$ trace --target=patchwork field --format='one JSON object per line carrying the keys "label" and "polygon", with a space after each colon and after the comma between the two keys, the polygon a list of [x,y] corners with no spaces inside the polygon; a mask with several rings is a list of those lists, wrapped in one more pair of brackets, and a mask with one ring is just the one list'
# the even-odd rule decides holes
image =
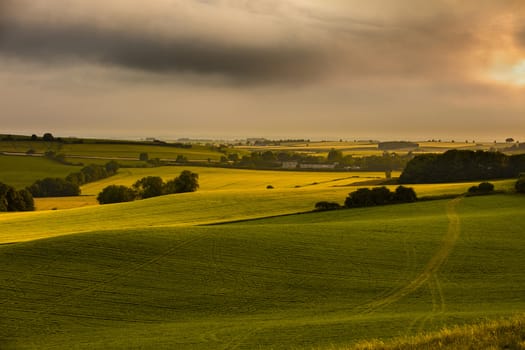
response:
{"label": "patchwork field", "polygon": [[164,146],[141,144],[108,144],[87,142],[82,144],[65,144],[53,142],[53,143],[41,141],[18,141],[14,142],[0,141],[0,151],[5,152],[17,152],[24,153],[31,149],[38,153],[43,153],[47,151],[51,151],[69,156],[73,160],[78,157],[86,159],[98,157],[101,158],[128,158],[138,160],[140,153],[147,153],[151,159],[156,158],[165,159],[175,159],[178,155],[182,155],[192,160],[206,160],[209,158],[213,160],[219,160],[222,153],[203,145],[193,145],[192,148],[181,148]]}
{"label": "patchwork field", "polygon": [[[82,186],[82,197],[36,198],[37,212],[0,213],[0,349],[126,349],[130,348],[163,349],[345,349],[374,338],[383,340],[518,314],[525,312],[525,274],[522,268],[525,224],[522,219],[525,197],[510,193],[515,180],[493,180],[497,190],[508,193],[474,198],[460,196],[479,182],[413,185],[419,197],[447,195],[447,199],[381,207],[310,213],[317,201],[343,202],[348,193],[362,186],[371,187],[385,181],[383,172],[325,172],[271,171],[172,166],[151,168],[122,168],[115,176]],[[187,169],[199,174],[200,191],[119,204],[99,206],[95,197],[106,185],[130,185],[144,176],[159,176],[168,181]],[[0,181],[22,188],[46,176],[64,177],[80,167],[62,165],[42,157],[0,156]],[[105,164],[103,149],[92,159],[93,149],[83,154],[80,147],[78,157]],[[127,157],[124,149],[120,154],[108,152],[107,157]],[[127,152],[135,153],[139,150],[127,148]]]}
{"label": "patchwork field", "polygon": [[[510,195],[462,198],[374,208],[304,214],[214,226],[197,226],[190,224],[209,220],[187,218],[169,208],[182,197],[199,196],[199,192],[116,205],[0,216],[3,242],[19,242],[0,245],[0,310],[0,343],[5,349],[177,348],[181,349],[326,348],[346,346],[363,339],[393,337],[525,311],[525,274],[522,269],[525,222],[521,219],[524,196]],[[263,201],[243,196],[237,202],[238,210],[253,211],[261,216],[268,213]],[[28,234],[52,235],[58,232],[65,235],[28,241]],[[207,206],[203,198],[194,200],[201,203],[204,213],[214,206],[223,211],[219,204]],[[185,213],[191,217],[197,208],[189,208]]]}

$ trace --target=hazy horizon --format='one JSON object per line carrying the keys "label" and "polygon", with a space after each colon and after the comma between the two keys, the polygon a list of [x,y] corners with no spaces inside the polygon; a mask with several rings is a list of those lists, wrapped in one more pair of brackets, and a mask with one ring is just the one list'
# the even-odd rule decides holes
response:
{"label": "hazy horizon", "polygon": [[0,0],[0,134],[25,134],[49,132],[60,136],[128,138],[134,139],[152,137],[167,139],[188,138],[237,139],[249,137],[331,139],[425,140],[430,139],[484,141],[525,138],[525,2],[517,0],[454,1],[374,0],[364,4],[356,0],[262,0],[254,2],[239,0],[158,0],[145,5],[139,0],[56,0],[50,1]]}

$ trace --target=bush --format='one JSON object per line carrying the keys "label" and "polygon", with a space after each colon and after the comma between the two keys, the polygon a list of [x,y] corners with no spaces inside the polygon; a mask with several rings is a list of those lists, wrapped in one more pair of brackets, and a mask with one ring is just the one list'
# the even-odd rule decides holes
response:
{"label": "bush", "polygon": [[267,184],[266,189],[274,189],[273,185],[268,185]]}
{"label": "bush", "polygon": [[515,186],[516,192],[521,193],[525,193],[525,177],[521,177],[516,183]]}
{"label": "bush", "polygon": [[417,201],[417,196],[413,188],[409,187],[402,186],[398,186],[395,191],[394,196],[394,200],[395,202],[404,203],[408,203]]}
{"label": "bush", "polygon": [[345,207],[364,207],[382,205],[397,203],[407,203],[416,201],[417,197],[415,192],[412,188],[401,186],[397,187],[394,193],[384,186],[382,187],[376,187],[372,189],[366,188],[361,188],[349,194],[345,201]]}
{"label": "bush", "polygon": [[494,191],[494,186],[492,183],[486,182],[482,182],[477,186],[473,186],[469,188],[468,193],[471,194],[485,194],[490,193]]}
{"label": "bush", "polygon": [[133,201],[136,197],[136,193],[130,188],[125,186],[111,185],[106,187],[99,193],[97,197],[97,201],[101,204],[105,204],[125,202]]}
{"label": "bush", "polygon": [[37,180],[34,184],[26,189],[31,193],[33,197],[55,197],[72,196],[76,196],[80,195],[80,189],[78,185],[60,178],[46,178],[41,180]]}
{"label": "bush", "polygon": [[487,182],[483,182],[478,185],[478,187],[479,191],[484,192],[490,192],[494,191],[494,185],[491,183]]}
{"label": "bush", "polygon": [[315,209],[319,211],[335,210],[341,208],[341,206],[337,203],[333,202],[321,201],[322,202],[317,202],[315,205]]}

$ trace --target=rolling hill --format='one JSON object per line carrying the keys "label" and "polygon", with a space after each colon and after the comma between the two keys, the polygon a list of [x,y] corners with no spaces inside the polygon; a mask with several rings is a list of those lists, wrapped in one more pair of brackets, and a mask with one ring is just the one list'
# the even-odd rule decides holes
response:
{"label": "rolling hill", "polygon": [[[525,224],[520,219],[525,198],[517,195],[499,195],[286,216],[212,226],[195,225],[222,221],[219,217],[235,202],[238,213],[227,218],[254,217],[287,212],[277,205],[280,192],[266,202],[271,210],[265,211],[261,197],[246,198],[245,193],[221,207],[219,203],[204,204],[210,194],[203,191],[186,195],[195,199],[195,207],[174,211],[180,194],[132,203],[58,211],[5,215],[0,216],[4,244],[0,245],[0,312],[0,343],[2,348],[56,349],[67,348],[91,349],[124,348],[234,349],[325,348],[348,345],[369,338],[386,339],[484,319],[510,315],[525,310],[525,274],[522,269]],[[197,216],[199,206],[204,208],[203,218]]]}

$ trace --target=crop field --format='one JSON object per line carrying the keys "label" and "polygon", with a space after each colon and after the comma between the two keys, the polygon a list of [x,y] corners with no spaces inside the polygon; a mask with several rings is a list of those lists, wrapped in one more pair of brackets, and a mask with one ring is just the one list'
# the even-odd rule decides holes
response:
{"label": "crop field", "polygon": [[[196,196],[208,196],[205,192],[215,192],[210,194],[211,202],[233,200],[230,213],[224,215],[219,211],[216,217],[223,216],[228,219],[241,219],[245,217],[242,211],[236,214],[239,209],[235,201],[242,196],[260,199],[264,203],[277,202],[271,215],[300,211],[311,210],[317,201],[324,200],[336,201],[342,204],[347,194],[362,186],[373,186],[384,180],[384,172],[316,172],[294,171],[267,171],[198,167],[182,167],[171,166],[151,168],[122,168],[115,176],[82,186],[82,195],[78,197],[58,198],[35,198],[36,210],[65,209],[96,205],[96,196],[105,187],[113,184],[130,186],[139,179],[146,176],[159,176],[168,181],[179,175],[182,170],[190,170],[199,174],[200,191]],[[0,181],[22,189],[37,180],[50,176],[64,177],[71,172],[78,171],[79,167],[62,165],[41,157],[11,156],[0,156]],[[463,193],[478,182],[466,183],[419,185],[413,186],[420,197]],[[497,190],[508,190],[513,186],[513,182],[508,180],[493,181]],[[181,206],[188,205],[181,197],[176,197]],[[393,172],[393,177],[399,176],[399,172]],[[272,190],[265,189],[269,185],[274,186]],[[99,160],[100,164],[105,164],[107,160]],[[213,211],[213,207],[209,207],[206,211]],[[212,221],[216,216],[210,216]],[[11,214],[15,216],[24,214]]]}
{"label": "crop field", "polygon": [[[1,236],[5,244],[0,245],[0,343],[2,349],[59,349],[63,348],[94,349],[119,348],[237,349],[324,348],[345,347],[364,339],[375,338],[386,339],[484,319],[510,315],[525,311],[525,274],[522,270],[525,223],[521,218],[525,197],[516,195],[498,195],[286,216],[214,226],[196,226],[197,223],[222,221],[217,217],[233,205],[247,217],[268,215],[282,211],[278,204],[283,192],[264,203],[263,195],[250,197],[245,194],[224,203],[213,202],[210,191],[162,197],[131,203],[67,210],[0,215]],[[196,205],[177,213],[178,201],[192,201]],[[199,206],[208,217],[198,217]],[[49,238],[32,240],[37,232],[43,237]],[[266,195],[278,192],[260,190]]]}
{"label": "crop field", "polygon": [[[362,181],[384,179],[384,172],[317,172],[295,171],[269,171],[198,167],[184,166],[170,166],[154,168],[132,168],[120,169],[117,175],[99,182],[88,184],[82,187],[82,194],[98,194],[107,184],[120,184],[129,186],[144,176],[159,176],[166,180],[172,179],[179,175],[181,171],[186,169],[199,174],[200,190],[252,190],[265,189],[269,184],[276,189],[314,187],[330,187],[338,185],[344,185]],[[400,172],[394,172],[392,176],[398,176]]]}

